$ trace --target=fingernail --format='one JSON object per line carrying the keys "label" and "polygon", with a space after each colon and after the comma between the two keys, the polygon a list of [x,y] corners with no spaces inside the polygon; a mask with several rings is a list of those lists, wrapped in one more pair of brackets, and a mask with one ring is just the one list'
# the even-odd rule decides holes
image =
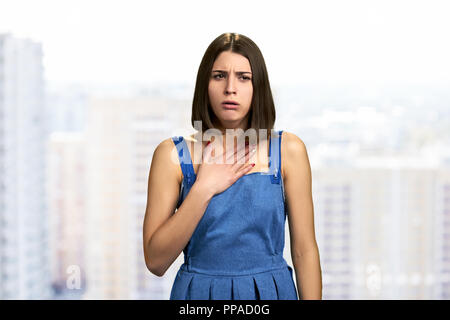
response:
{"label": "fingernail", "polygon": [[252,163],[252,167],[256,166],[255,165],[255,163]]}
{"label": "fingernail", "polygon": [[207,141],[209,142],[205,145],[208,146],[209,145],[211,141]]}

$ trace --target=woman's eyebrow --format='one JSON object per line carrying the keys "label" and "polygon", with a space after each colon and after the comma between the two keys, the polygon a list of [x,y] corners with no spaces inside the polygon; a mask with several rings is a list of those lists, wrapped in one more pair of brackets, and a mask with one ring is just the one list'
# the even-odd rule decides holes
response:
{"label": "woman's eyebrow", "polygon": [[[252,74],[251,72],[243,71],[238,71],[234,73],[238,74],[242,74],[247,73]],[[221,70],[213,70],[213,72],[217,72],[228,73],[227,71]]]}

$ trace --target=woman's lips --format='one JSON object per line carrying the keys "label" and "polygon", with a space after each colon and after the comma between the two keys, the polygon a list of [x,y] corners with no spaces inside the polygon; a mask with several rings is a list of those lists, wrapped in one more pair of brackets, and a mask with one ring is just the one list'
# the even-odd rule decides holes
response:
{"label": "woman's lips", "polygon": [[236,110],[238,107],[238,105],[234,104],[228,104],[224,103],[222,104],[225,109],[230,110]]}

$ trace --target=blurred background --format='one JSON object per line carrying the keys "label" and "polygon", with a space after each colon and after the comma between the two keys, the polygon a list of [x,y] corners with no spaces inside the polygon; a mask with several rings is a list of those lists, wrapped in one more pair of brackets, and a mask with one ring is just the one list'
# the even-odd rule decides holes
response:
{"label": "blurred background", "polygon": [[[100,1],[0,0],[0,299],[168,299],[175,274],[183,260],[183,253],[162,278],[148,272],[143,256],[142,233],[149,170],[154,149],[163,140],[176,135],[189,135],[195,131],[189,124],[197,69],[208,45],[223,32],[236,32],[248,36],[260,47],[267,65],[277,111],[275,129],[293,132],[306,143],[312,171],[315,224],[322,266],[324,299],[450,299],[450,43],[449,1],[224,1]],[[285,258],[292,266],[287,223]]]}

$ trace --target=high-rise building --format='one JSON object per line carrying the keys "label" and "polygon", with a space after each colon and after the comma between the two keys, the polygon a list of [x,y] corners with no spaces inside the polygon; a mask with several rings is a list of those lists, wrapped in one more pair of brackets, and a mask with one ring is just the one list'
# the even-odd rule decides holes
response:
{"label": "high-rise building", "polygon": [[391,158],[386,156],[374,158],[355,156],[353,166],[340,166],[338,170],[331,167],[325,168],[317,166],[313,172],[316,225],[316,229],[323,274],[323,299],[437,299],[448,298],[449,250],[448,196],[448,172],[437,175],[438,170],[435,165],[426,163],[423,159],[412,159],[408,156]]}
{"label": "high-rise building", "polygon": [[355,201],[355,189],[350,170],[316,167],[312,163],[313,189],[314,209],[316,236],[321,263],[323,282],[323,299],[348,299],[351,295],[351,287],[355,258],[353,254],[352,243],[352,223],[355,224],[354,217],[356,213],[354,209]]}
{"label": "high-rise building", "polygon": [[181,123],[188,124],[182,121],[184,110],[190,111],[189,102],[146,97],[136,98],[94,98],[89,102],[86,138],[87,190],[87,217],[86,221],[87,233],[87,254],[86,258],[87,276],[87,289],[84,299],[167,299],[170,282],[167,277],[160,278],[152,274],[147,270],[143,253],[143,221],[146,207],[148,174],[154,149],[163,140],[169,138]]}
{"label": "high-rise building", "polygon": [[45,199],[45,151],[46,124],[44,114],[44,106],[43,53],[41,44],[28,39],[22,39],[3,33],[0,37],[0,299],[45,299],[51,297],[48,256],[48,220]]}
{"label": "high-rise building", "polygon": [[435,253],[435,259],[432,261],[435,267],[434,272],[434,276],[429,279],[425,279],[430,283],[434,284],[433,289],[434,287],[432,299],[450,299],[450,171],[448,166],[444,166],[437,171],[436,178],[437,182],[434,191],[436,207],[434,213],[436,217],[434,227],[435,227],[433,252]]}
{"label": "high-rise building", "polygon": [[66,85],[48,84],[46,92],[46,99],[47,117],[49,124],[49,129],[53,132],[81,132],[85,129],[86,117],[86,106],[89,93],[89,88],[85,86],[73,84],[74,85]]}
{"label": "high-rise building", "polygon": [[48,195],[50,230],[51,264],[51,281],[56,299],[67,297],[71,299],[82,296],[86,285],[85,259],[86,247],[85,237],[86,223],[86,179],[85,170],[86,166],[85,155],[85,139],[83,133],[69,132],[55,132],[50,136],[49,145],[48,170]]}

